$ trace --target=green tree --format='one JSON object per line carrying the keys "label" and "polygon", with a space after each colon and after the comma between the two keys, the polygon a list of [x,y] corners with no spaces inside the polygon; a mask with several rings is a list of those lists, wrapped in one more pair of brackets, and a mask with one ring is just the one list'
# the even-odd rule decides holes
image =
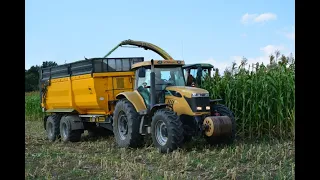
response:
{"label": "green tree", "polygon": [[53,67],[59,65],[55,62],[51,61],[44,61],[42,64],[41,68]]}
{"label": "green tree", "polygon": [[55,62],[51,61],[44,61],[41,66],[35,65],[37,66],[32,66],[27,70],[25,70],[25,92],[36,91],[39,89],[39,75],[40,67],[43,68],[51,67],[59,65]]}

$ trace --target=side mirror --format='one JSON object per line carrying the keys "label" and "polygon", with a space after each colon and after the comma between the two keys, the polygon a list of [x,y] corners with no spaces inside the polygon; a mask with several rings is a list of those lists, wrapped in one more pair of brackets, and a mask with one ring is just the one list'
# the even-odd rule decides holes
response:
{"label": "side mirror", "polygon": [[141,67],[138,71],[138,75],[140,78],[144,78],[146,75],[146,69],[143,67]]}

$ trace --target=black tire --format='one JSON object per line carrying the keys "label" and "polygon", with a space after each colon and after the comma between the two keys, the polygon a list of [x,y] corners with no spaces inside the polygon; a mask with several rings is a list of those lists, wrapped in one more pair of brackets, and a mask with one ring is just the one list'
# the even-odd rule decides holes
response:
{"label": "black tire", "polygon": [[[116,142],[120,148],[129,148],[127,147],[135,148],[140,147],[144,144],[144,140],[143,136],[139,133],[140,123],[140,117],[132,103],[126,99],[122,99],[117,102],[117,103],[115,107],[113,119],[113,131]],[[123,133],[119,128],[125,128],[122,130],[126,130],[126,134]],[[127,122],[125,123],[121,125],[122,122]]]}
{"label": "black tire", "polygon": [[[182,146],[184,139],[184,131],[182,122],[180,120],[179,116],[174,112],[168,109],[161,109],[157,111],[156,111],[152,118],[151,127],[151,133],[154,146],[162,153],[166,153],[171,152],[177,149]],[[160,130],[156,131],[161,127],[157,127],[159,123],[164,124],[165,129],[167,136],[167,140],[164,142],[160,142],[159,138],[164,137],[158,135]]]}
{"label": "black tire", "polygon": [[187,124],[185,127],[184,125],[184,138],[183,143],[187,143],[191,141],[193,137],[190,133],[187,132],[192,130],[191,129]]}
{"label": "black tire", "polygon": [[206,135],[206,139],[208,143],[213,145],[216,144],[229,144],[233,143],[235,139],[236,129],[236,125],[234,113],[227,107],[225,105],[219,104],[212,104],[210,110],[211,108],[211,112],[215,112],[216,111],[222,116],[227,116],[231,119],[232,125],[232,131],[231,135],[227,136],[211,137],[207,137]]}
{"label": "black tire", "polygon": [[47,136],[50,142],[51,140],[52,142],[60,138],[60,131],[59,126],[60,128],[60,123],[61,115],[57,114],[52,115],[48,116],[48,118],[46,118],[46,127],[45,129],[47,133]]}
{"label": "black tire", "polygon": [[68,142],[68,141],[72,142],[76,142],[80,141],[82,132],[82,130],[72,130],[71,125],[71,120],[67,118],[62,118],[60,122],[60,126],[61,140],[64,142]]}
{"label": "black tire", "polygon": [[44,128],[46,131],[46,126],[47,120],[49,116],[47,114],[45,117],[44,115],[43,122]]}
{"label": "black tire", "polygon": [[93,138],[102,137],[112,136],[113,134],[113,132],[107,129],[100,127],[95,127],[88,129],[88,136]]}
{"label": "black tire", "polygon": [[186,135],[184,137],[184,141],[182,142],[186,143],[191,142],[191,141],[193,137],[194,136]]}

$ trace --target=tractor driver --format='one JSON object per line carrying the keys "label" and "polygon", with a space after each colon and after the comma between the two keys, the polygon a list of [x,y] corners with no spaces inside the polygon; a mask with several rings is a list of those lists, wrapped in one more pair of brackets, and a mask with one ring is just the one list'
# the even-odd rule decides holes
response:
{"label": "tractor driver", "polygon": [[186,78],[187,82],[187,86],[191,86],[192,85],[194,81],[194,77],[191,75],[190,70],[191,69],[186,69],[187,75],[187,80]]}
{"label": "tractor driver", "polygon": [[170,74],[169,83],[174,84],[175,84],[175,76],[173,71],[170,71]]}

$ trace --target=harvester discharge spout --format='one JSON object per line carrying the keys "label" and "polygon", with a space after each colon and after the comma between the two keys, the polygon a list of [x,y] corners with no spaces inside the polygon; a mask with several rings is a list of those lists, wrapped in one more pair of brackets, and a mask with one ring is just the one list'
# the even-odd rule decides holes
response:
{"label": "harvester discharge spout", "polygon": [[151,43],[146,42],[142,41],[137,41],[129,39],[123,41],[116,46],[109,52],[103,57],[106,58],[119,47],[123,46],[124,45],[130,45],[142,48],[146,50],[151,50],[159,55],[165,60],[173,60],[173,58],[165,51],[159,47]]}

